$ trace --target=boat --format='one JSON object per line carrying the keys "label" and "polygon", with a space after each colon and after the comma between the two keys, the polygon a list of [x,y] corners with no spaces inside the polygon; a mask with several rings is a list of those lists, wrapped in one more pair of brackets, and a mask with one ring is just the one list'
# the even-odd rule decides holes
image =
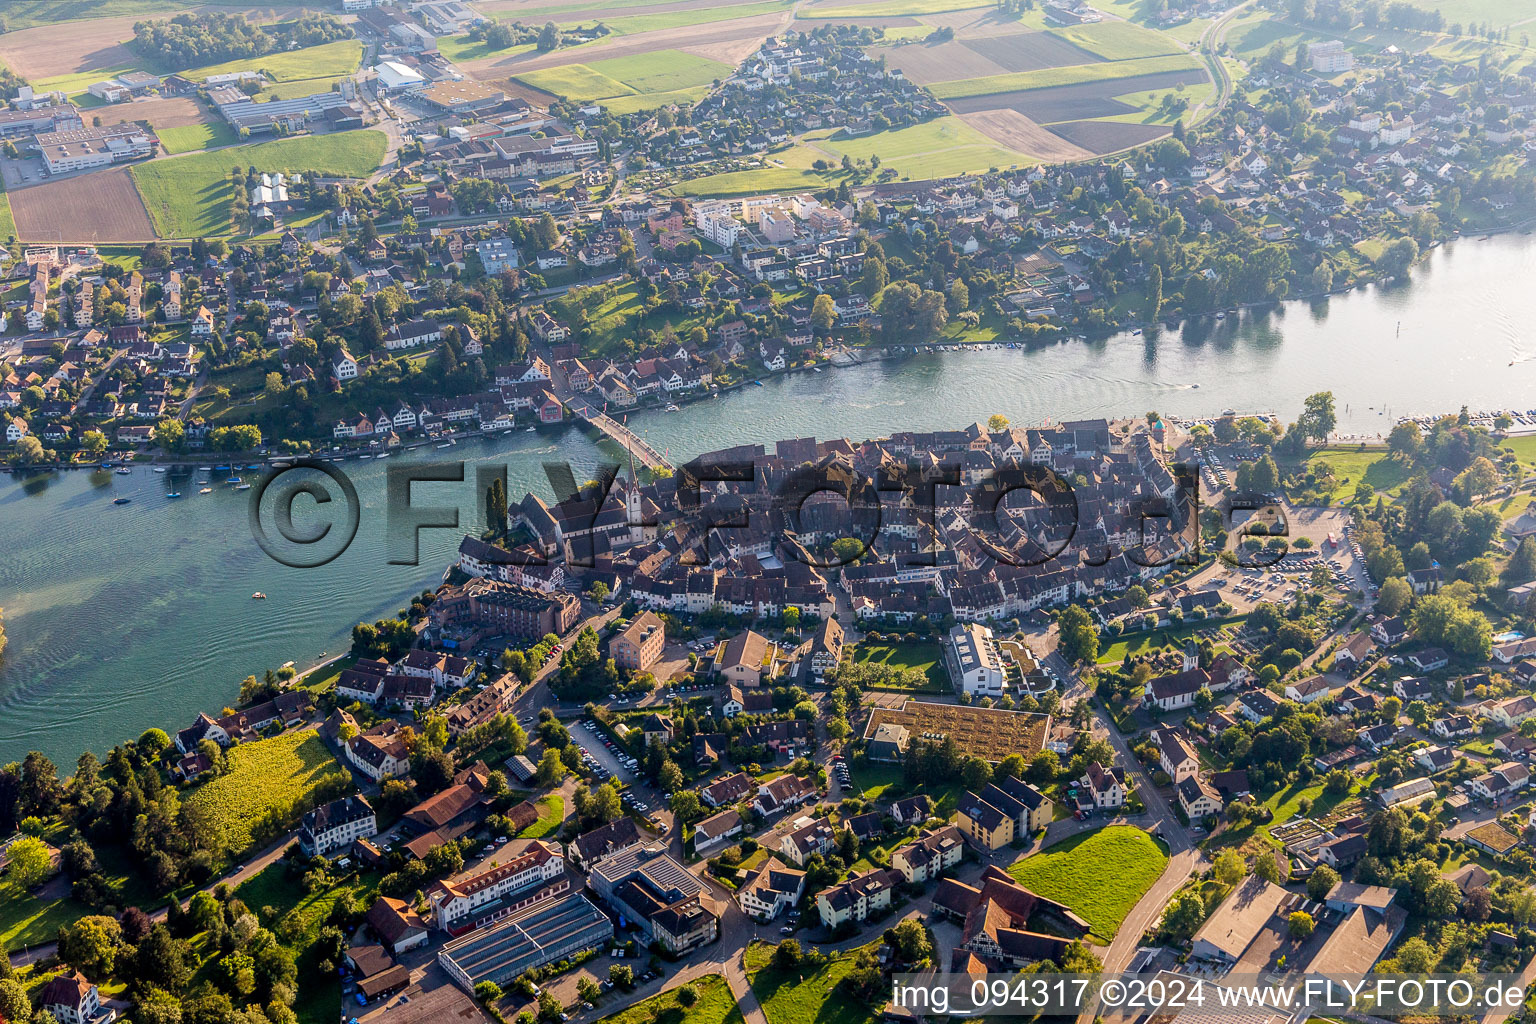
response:
{"label": "boat", "polygon": [[813,372],[818,373],[822,372],[822,368],[818,366],[813,366],[812,369]]}
{"label": "boat", "polygon": [[263,592],[257,591],[252,594],[252,600],[265,600],[268,596]]}
{"label": "boat", "polygon": [[242,482],[242,478],[238,476],[232,476],[226,480],[226,483],[232,485],[237,485]]}
{"label": "boat", "polygon": [[753,386],[763,387],[764,385],[761,380],[755,380],[752,382]]}
{"label": "boat", "polygon": [[676,412],[680,411],[679,407],[674,403],[670,403],[666,406],[664,411],[669,412]]}
{"label": "boat", "polygon": [[1141,328],[1137,328],[1132,331],[1133,336],[1141,336],[1143,332]]}
{"label": "boat", "polygon": [[286,469],[291,467],[292,463],[288,461],[277,461],[271,463],[271,467],[278,469]]}
{"label": "boat", "polygon": [[167,469],[164,467],[154,467],[154,472],[159,474],[163,474],[167,473]]}
{"label": "boat", "polygon": [[391,456],[392,453],[387,452],[377,455],[375,458],[379,460],[385,459]]}
{"label": "boat", "polygon": [[208,494],[213,492],[213,489],[210,487],[202,487],[199,492],[201,494]]}
{"label": "boat", "polygon": [[169,499],[177,499],[182,496],[181,492],[177,491],[167,493],[166,497]]}
{"label": "boat", "polygon": [[441,449],[445,449],[451,446],[452,442],[447,442],[436,445],[436,448]]}
{"label": "boat", "polygon": [[118,475],[131,475],[131,472],[127,467],[115,469],[115,473]]}
{"label": "boat", "polygon": [[234,489],[237,491],[245,491],[251,489],[252,485],[248,483],[243,483],[238,485]]}
{"label": "boat", "polygon": [[1198,389],[1202,386],[1198,383],[1191,383],[1191,389]]}
{"label": "boat", "polygon": [[362,454],[357,457],[361,460],[370,460],[374,458],[374,456],[370,454]]}
{"label": "boat", "polygon": [[113,500],[113,505],[125,505],[131,502],[132,499],[128,497],[120,497]]}

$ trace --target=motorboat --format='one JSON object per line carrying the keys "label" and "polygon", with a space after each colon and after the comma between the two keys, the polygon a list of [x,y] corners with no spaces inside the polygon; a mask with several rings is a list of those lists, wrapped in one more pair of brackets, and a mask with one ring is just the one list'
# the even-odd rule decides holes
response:
{"label": "motorboat", "polygon": [[263,592],[257,591],[252,594],[252,600],[265,600],[268,596]]}
{"label": "motorboat", "polygon": [[130,503],[132,499],[128,497],[120,497],[113,500],[113,505],[125,505]]}

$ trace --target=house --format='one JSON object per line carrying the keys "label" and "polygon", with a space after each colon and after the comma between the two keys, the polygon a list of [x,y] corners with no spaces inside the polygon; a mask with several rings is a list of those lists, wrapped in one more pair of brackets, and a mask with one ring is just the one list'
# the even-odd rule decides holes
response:
{"label": "house", "polygon": [[384,340],[386,349],[393,351],[411,348],[441,341],[443,336],[441,326],[436,319],[427,318],[412,320],[402,324],[394,324],[387,333]]}
{"label": "house", "polygon": [[967,622],[955,626],[950,630],[946,652],[949,662],[950,675],[958,690],[975,698],[986,697],[998,698],[1003,695],[1007,675],[1006,670],[990,629],[976,622]]}
{"label": "house", "polygon": [[694,850],[700,853],[730,838],[741,834],[744,826],[740,815],[735,809],[729,808],[700,821],[694,828]]}
{"label": "house", "polygon": [[1189,743],[1176,730],[1166,727],[1162,727],[1153,731],[1153,737],[1159,749],[1159,763],[1162,770],[1172,782],[1177,783],[1182,781],[1186,778],[1198,775],[1200,770],[1200,762]]}
{"label": "house", "polygon": [[1393,617],[1379,621],[1371,627],[1370,634],[1377,643],[1387,646],[1391,646],[1401,642],[1407,638],[1409,634],[1408,624],[1403,617]]}
{"label": "house", "polygon": [[1416,671],[1425,672],[1433,671],[1446,667],[1449,663],[1449,656],[1442,648],[1432,647],[1422,650],[1413,652],[1406,656],[1406,660]]}
{"label": "house", "polygon": [[931,802],[928,796],[920,794],[919,795],[895,801],[890,805],[889,814],[896,822],[903,825],[914,824],[920,824],[928,819],[931,809]]}
{"label": "house", "polygon": [[382,945],[397,955],[426,944],[429,934],[427,924],[411,904],[403,900],[380,895],[368,912],[365,921]]}
{"label": "house", "polygon": [[743,772],[736,772],[715,781],[699,790],[701,801],[708,807],[724,807],[733,805],[741,800],[756,787],[754,780]]}
{"label": "house", "polygon": [[739,714],[760,714],[772,711],[773,705],[772,692],[767,690],[743,690],[734,684],[726,687],[721,697],[721,711],[725,718],[732,718]]}
{"label": "house", "polygon": [[823,926],[834,930],[850,923],[860,924],[890,909],[892,892],[896,888],[893,873],[877,868],[824,889],[817,894],[816,903]]}
{"label": "house", "polygon": [[996,850],[1013,842],[1016,835],[1016,819],[984,800],[976,793],[966,791],[959,800],[956,823],[963,834],[979,846],[988,850]]}
{"label": "house", "polygon": [[762,923],[773,921],[785,910],[794,907],[803,896],[806,872],[782,866],[776,859],[768,858],[755,875],[741,887],[737,895],[738,904],[744,913]]}
{"label": "house", "polygon": [[812,820],[807,819],[782,837],[779,850],[794,866],[803,868],[808,859],[814,854],[825,854],[836,845],[836,832],[826,818]]}
{"label": "house", "polygon": [[772,679],[777,673],[777,647],[755,631],[748,630],[731,638],[720,646],[715,658],[714,671],[728,682],[745,688],[760,686],[764,679]]}
{"label": "house", "polygon": [[567,852],[571,860],[585,871],[600,860],[641,845],[642,838],[633,819],[628,817],[621,817],[605,825],[582,834],[570,843]]}
{"label": "house", "polygon": [[1193,958],[1234,966],[1289,895],[1283,888],[1253,874],[1232,891],[1195,934],[1190,950]]}
{"label": "house", "polygon": [[1088,765],[1084,775],[1079,781],[1090,798],[1094,808],[1105,809],[1114,809],[1124,806],[1126,798],[1126,788],[1123,773],[1118,769],[1106,769],[1096,761]]}
{"label": "house", "polygon": [[374,810],[363,795],[351,795],[328,803],[305,814],[302,820],[299,837],[300,845],[308,856],[324,856],[333,850],[349,848],[356,839],[370,837],[378,833]]}
{"label": "house", "polygon": [[1224,806],[1221,796],[1209,782],[1197,776],[1190,776],[1179,782],[1175,787],[1176,794],[1188,820],[1194,822],[1208,815],[1219,815]]}
{"label": "house", "polygon": [[1375,652],[1375,641],[1369,632],[1360,631],[1348,638],[1337,650],[1334,656],[1334,670],[1352,675],[1356,673],[1366,664]]}
{"label": "house", "polygon": [[50,981],[43,988],[39,998],[39,1008],[49,1013],[62,1024],[107,1024],[116,1019],[116,1011],[109,1007],[102,1007],[98,988],[77,970],[59,976]]}
{"label": "house", "polygon": [[[952,878],[941,879],[931,898],[935,914],[963,925],[956,955],[980,961],[981,965],[1001,964],[1014,969],[1035,962],[1059,958],[1072,942],[1087,934],[1089,925],[1067,907],[1032,892],[1010,877],[1002,868],[990,864],[973,886]],[[1030,930],[1029,925],[1034,918],[1050,923],[1055,935]]]}
{"label": "house", "polygon": [[1360,745],[1373,752],[1378,752],[1393,743],[1398,733],[1397,727],[1391,724],[1383,723],[1361,729],[1357,733],[1357,738]]}
{"label": "house", "polygon": [[1331,685],[1327,677],[1319,674],[1289,683],[1285,686],[1284,693],[1286,698],[1302,704],[1310,704],[1326,698],[1331,694]]}
{"label": "house", "polygon": [[1416,700],[1428,701],[1434,699],[1434,689],[1428,681],[1418,677],[1404,677],[1393,682],[1392,693],[1406,704]]}
{"label": "house", "polygon": [[649,611],[644,611],[634,617],[622,631],[609,640],[609,652],[618,667],[633,672],[646,671],[661,658],[666,642],[664,625],[659,616]]}
{"label": "house", "polygon": [[918,838],[894,851],[891,856],[892,868],[910,884],[934,883],[942,873],[960,863],[964,853],[964,835],[955,825],[947,824],[941,827],[924,832]]}
{"label": "house", "polygon": [[801,776],[785,774],[758,785],[757,794],[752,801],[753,808],[764,817],[780,814],[814,799],[817,793],[814,783]]}

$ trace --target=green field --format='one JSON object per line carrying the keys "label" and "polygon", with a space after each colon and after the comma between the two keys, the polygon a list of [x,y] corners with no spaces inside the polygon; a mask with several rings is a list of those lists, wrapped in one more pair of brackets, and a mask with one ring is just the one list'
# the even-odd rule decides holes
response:
{"label": "green field", "polygon": [[356,70],[363,56],[363,44],[355,39],[345,39],[290,51],[278,52],[255,58],[244,58],[187,71],[184,76],[196,82],[213,75],[255,69],[260,70],[273,80],[288,81],[346,75]]}
{"label": "green field", "polygon": [[817,172],[811,169],[807,166],[771,166],[704,176],[677,184],[670,189],[677,194],[705,198],[724,198],[780,192],[793,192],[807,190],[817,190],[836,185],[843,175],[840,171]]}
{"label": "green field", "polygon": [[1168,35],[1125,21],[1104,21],[1096,23],[1054,28],[1052,33],[1085,50],[1108,61],[1117,61],[1185,52],[1182,47]]}
{"label": "green field", "polygon": [[879,643],[863,642],[858,645],[853,654],[854,661],[889,665],[898,668],[918,669],[926,673],[929,685],[916,692],[947,692],[951,689],[947,672],[943,664],[943,655],[940,646],[935,643]]}
{"label": "green field", "polygon": [[[1362,448],[1358,445],[1329,445],[1311,451],[1306,458],[1307,469],[1315,473],[1320,463],[1326,463],[1337,485],[1336,495],[1342,502],[1352,498],[1357,485],[1363,481],[1379,491],[1392,495],[1399,493],[1410,477],[1410,469],[1404,462],[1389,457],[1383,448],[1377,447]],[[1286,468],[1295,468],[1293,464]]]}
{"label": "green field", "polygon": [[711,974],[691,982],[699,997],[692,1006],[685,1009],[677,1001],[677,987],[637,1003],[609,1016],[601,1018],[604,1024],[680,1024],[685,1021],[689,1024],[742,1024],[743,1017],[723,976]]}
{"label": "green field", "polygon": [[1191,621],[1175,626],[1163,627],[1149,631],[1127,633],[1100,648],[1097,664],[1120,663],[1131,654],[1139,654],[1171,644],[1180,645],[1192,635],[1217,625],[1241,623],[1247,617],[1242,615],[1223,619]]}
{"label": "green field", "polygon": [[1033,163],[1029,156],[1004,148],[957,116],[947,115],[926,122],[864,136],[819,138],[808,144],[831,155],[833,164],[839,164],[843,155],[866,160],[878,154],[883,167],[893,167],[902,176],[916,179],[940,177]]}
{"label": "green field", "polygon": [[[215,151],[133,165],[130,171],[160,238],[224,237],[232,233],[229,219],[231,158]],[[341,176],[365,177],[379,166],[387,147],[386,135],[373,129],[275,140],[240,148],[239,166],[254,166],[261,171],[314,171]]]}
{"label": "green field", "polygon": [[1065,904],[1090,924],[1092,936],[1105,943],[1112,940],[1128,912],[1160,876],[1169,861],[1165,852],[1146,832],[1131,826],[1112,826],[1069,839],[1010,866],[1008,872],[1030,891]]}
{"label": "green field", "polygon": [[25,891],[20,891],[8,881],[0,881],[0,950],[19,952],[24,947],[54,941],[59,927],[90,911],[67,899],[44,903]]}
{"label": "green field", "polygon": [[880,2],[837,7],[808,7],[799,12],[798,17],[803,19],[816,18],[828,19],[832,18],[847,19],[925,15],[972,9],[993,5],[977,3],[973,0],[882,0]]}
{"label": "green field", "polygon": [[928,89],[938,99],[956,99],[974,96],[1114,80],[1148,74],[1200,68],[1199,62],[1189,55],[1176,53],[1164,55],[1051,68],[932,84]]}
{"label": "green field", "polygon": [[4,190],[3,183],[0,183],[0,241],[7,241],[17,235],[17,228],[7,195]]}
{"label": "green field", "polygon": [[586,65],[577,63],[533,71],[517,76],[517,80],[527,85],[577,102],[610,97],[634,95],[636,91],[623,83],[594,71]]}
{"label": "green field", "polygon": [[[793,0],[761,0],[756,2],[705,8],[601,18],[603,24],[614,34],[621,35],[672,29],[790,11]],[[564,24],[579,24],[567,20]],[[590,19],[580,24],[591,24]]]}
{"label": "green field", "polygon": [[597,100],[619,115],[672,104],[696,103],[706,95],[713,82],[730,75],[731,66],[677,50],[665,50],[535,71],[517,77],[523,83],[578,102]]}
{"label": "green field", "polygon": [[826,965],[815,972],[804,969],[785,972],[771,966],[770,948],[765,944],[755,944],[747,950],[746,962],[750,984],[761,1005],[768,1024],[864,1024],[871,1019],[870,1007],[853,999],[841,989],[839,982],[852,970],[856,949],[833,953]]}
{"label": "green field", "polygon": [[235,143],[239,140],[227,123],[217,122],[182,126],[158,130],[157,133],[162,142],[164,151],[169,154],[177,154],[212,148]]}
{"label": "green field", "polygon": [[107,80],[127,71],[137,69],[134,65],[125,64],[109,68],[54,76],[33,81],[34,88],[40,91],[54,91],[63,92],[73,100],[78,96],[85,95],[88,100],[96,100],[84,92],[90,85]]}
{"label": "green field", "polygon": [[455,63],[495,56],[511,57],[536,51],[536,45],[531,43],[519,44],[500,50],[494,48],[485,42],[475,40],[466,34],[461,36],[443,37],[439,38],[439,50],[445,58]]}
{"label": "green field", "polygon": [[529,839],[545,837],[558,831],[563,823],[565,812],[565,802],[559,794],[550,794],[535,801],[541,812],[537,821],[519,833],[519,838]]}
{"label": "green field", "polygon": [[251,846],[251,827],[267,813],[285,808],[304,797],[329,773],[342,771],[315,730],[300,730],[269,739],[239,745],[229,750],[229,771],[201,786],[188,798],[188,802],[208,808],[223,847],[232,856],[238,856]]}

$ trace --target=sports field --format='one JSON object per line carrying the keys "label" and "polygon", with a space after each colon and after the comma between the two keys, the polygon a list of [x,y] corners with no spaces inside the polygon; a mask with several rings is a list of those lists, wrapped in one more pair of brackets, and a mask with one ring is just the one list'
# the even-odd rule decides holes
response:
{"label": "sports field", "polygon": [[[231,199],[230,156],[212,151],[134,165],[131,174],[154,226],[155,234],[163,238],[185,238],[227,235],[233,233],[228,213]],[[379,166],[388,145],[384,134],[373,129],[269,141],[241,148],[238,164],[266,171],[312,171],[348,177],[365,177]]]}

